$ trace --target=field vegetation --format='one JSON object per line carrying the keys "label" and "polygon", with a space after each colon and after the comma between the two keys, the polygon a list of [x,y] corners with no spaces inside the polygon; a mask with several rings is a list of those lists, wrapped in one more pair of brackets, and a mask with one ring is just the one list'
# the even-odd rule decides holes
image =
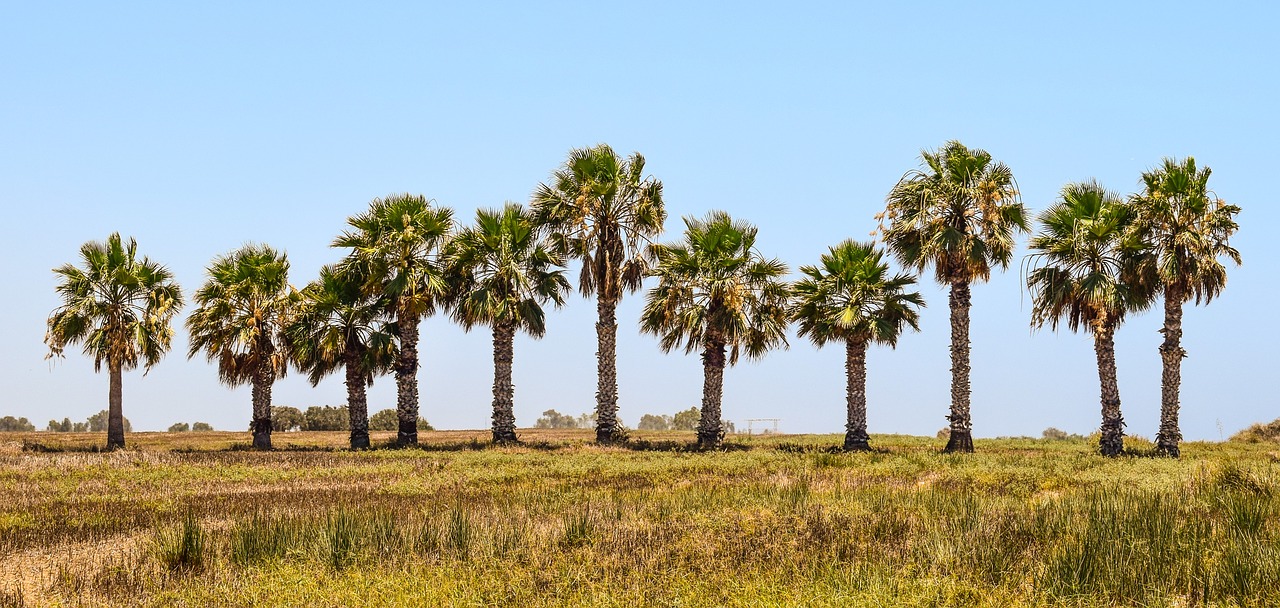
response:
{"label": "field vegetation", "polygon": [[441,606],[761,606],[1280,606],[1280,447],[1270,442],[1185,443],[1180,459],[1156,458],[1153,444],[1131,436],[1121,458],[1097,456],[1097,438],[975,440],[976,454],[945,454],[934,438],[874,435],[870,452],[841,452],[842,436],[729,436],[720,451],[695,450],[696,433],[633,431],[624,445],[596,445],[594,430],[520,430],[521,444],[494,446],[487,431],[424,432],[417,447],[391,449],[397,432],[370,432],[373,450],[349,451],[347,432],[277,434],[272,452],[252,450],[248,433],[133,433],[127,449],[103,453],[100,434],[3,433],[0,442],[0,606]]}

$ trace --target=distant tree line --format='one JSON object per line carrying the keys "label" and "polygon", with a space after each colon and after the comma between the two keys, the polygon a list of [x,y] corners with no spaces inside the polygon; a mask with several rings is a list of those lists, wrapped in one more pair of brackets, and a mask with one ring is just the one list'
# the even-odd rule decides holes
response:
{"label": "distant tree line", "polygon": [[30,432],[36,430],[34,425],[25,417],[17,418],[11,416],[6,416],[0,419],[0,432]]}
{"label": "distant tree line", "polygon": [[[104,432],[108,429],[109,412],[105,409],[91,416],[84,422],[74,422],[67,418],[60,422],[56,420],[50,420],[45,428],[46,432]],[[128,419],[122,417],[123,432],[132,432],[131,424]]]}
{"label": "distant tree line", "polygon": [[[277,432],[302,431],[350,431],[349,411],[347,406],[325,406],[309,406],[305,411],[289,406],[271,406],[272,431]],[[369,416],[368,429],[372,431],[396,431],[399,427],[399,419],[396,409],[384,409]],[[419,418],[416,425],[421,430],[428,431],[435,430],[427,421]]]}

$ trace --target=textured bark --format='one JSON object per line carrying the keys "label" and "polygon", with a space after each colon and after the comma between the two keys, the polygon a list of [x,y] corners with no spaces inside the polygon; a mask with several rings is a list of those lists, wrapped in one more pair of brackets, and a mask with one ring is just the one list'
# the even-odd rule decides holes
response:
{"label": "textured bark", "polygon": [[350,431],[350,448],[355,449],[366,449],[370,447],[368,428],[368,412],[366,386],[366,376],[363,372],[361,361],[361,353],[358,348],[348,347],[345,357],[346,386],[348,395],[349,425]]}
{"label": "textured bark", "polygon": [[493,325],[494,366],[492,434],[494,443],[508,443],[517,441],[515,430],[515,420],[513,411],[514,391],[512,380],[513,345],[515,329],[514,324],[506,322]]}
{"label": "textured bark", "polygon": [[704,385],[700,420],[697,432],[699,448],[714,448],[720,445],[724,436],[721,419],[721,404],[723,388],[723,379],[726,361],[725,344],[714,338],[707,341],[702,357],[704,368]]}
{"label": "textured bark", "polygon": [[125,447],[125,442],[122,409],[122,366],[116,362],[109,362],[109,397],[107,435],[107,449],[112,450]]}
{"label": "textured bark", "polygon": [[847,419],[844,449],[850,451],[870,450],[867,428],[866,363],[867,342],[850,340],[846,344],[847,406]]}
{"label": "textured bark", "polygon": [[[252,428],[253,434],[253,447],[257,449],[272,449],[271,436],[272,431],[271,412],[271,399],[272,387],[275,375],[270,364],[264,361],[260,363],[255,373],[252,388],[253,416]],[[271,357],[269,353],[264,359]]]}
{"label": "textured bark", "polygon": [[397,445],[410,445],[417,444],[417,422],[419,415],[419,400],[417,379],[418,361],[419,318],[415,316],[402,313],[398,319],[400,334],[400,348],[395,365],[397,389],[397,412],[399,429],[397,439]]}
{"label": "textured bark", "polygon": [[951,284],[950,301],[952,379],[951,392],[950,434],[945,452],[973,452],[970,411],[971,390],[970,385],[970,360],[969,321],[971,304],[970,287],[968,281],[956,281]]}
{"label": "textured bark", "polygon": [[1163,455],[1176,458],[1180,455],[1179,443],[1182,437],[1179,426],[1180,365],[1187,352],[1180,345],[1182,333],[1182,312],[1183,294],[1178,288],[1167,288],[1165,294],[1165,316],[1164,327],[1160,331],[1165,335],[1159,350],[1163,362],[1161,401],[1161,417],[1160,428],[1156,438],[1156,451]]}
{"label": "textured bark", "polygon": [[1121,403],[1119,391],[1114,346],[1114,327],[1106,324],[1094,330],[1095,346],[1100,384],[1101,408],[1102,421],[1100,435],[1100,453],[1105,456],[1117,456],[1123,452],[1123,430],[1124,424],[1121,413]]}
{"label": "textured bark", "polygon": [[616,365],[616,336],[617,332],[616,313],[616,303],[608,300],[602,291],[597,299],[598,321],[596,325],[598,346],[597,351],[598,383],[596,411],[597,418],[596,439],[598,443],[614,443],[620,439],[617,413],[618,409],[618,391]]}

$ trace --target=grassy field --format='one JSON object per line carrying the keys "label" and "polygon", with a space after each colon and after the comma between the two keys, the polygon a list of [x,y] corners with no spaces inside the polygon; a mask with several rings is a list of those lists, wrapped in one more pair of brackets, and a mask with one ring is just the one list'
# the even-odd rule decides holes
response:
{"label": "grassy field", "polygon": [[731,439],[724,452],[691,452],[692,433],[635,433],[630,447],[600,448],[589,444],[589,431],[523,431],[523,447],[490,447],[483,432],[426,432],[421,449],[344,451],[345,433],[278,433],[275,453],[248,452],[245,433],[130,434],[130,449],[111,454],[88,451],[105,440],[95,435],[0,433],[0,606],[629,606],[1280,606],[1280,448],[1275,444],[1187,443],[1181,461],[1135,456],[1104,460],[1086,440],[978,440],[975,455],[942,455],[934,438],[874,436],[875,453],[835,453],[836,435]]}

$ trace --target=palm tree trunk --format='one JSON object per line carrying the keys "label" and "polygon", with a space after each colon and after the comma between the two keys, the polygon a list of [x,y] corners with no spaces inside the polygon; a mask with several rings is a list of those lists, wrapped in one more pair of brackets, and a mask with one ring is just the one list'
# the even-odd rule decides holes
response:
{"label": "palm tree trunk", "polygon": [[702,357],[704,368],[704,385],[700,420],[697,432],[699,449],[714,448],[720,445],[724,435],[721,420],[721,406],[723,387],[723,379],[726,360],[725,353],[725,345],[718,340],[712,339],[706,343]]}
{"label": "palm tree trunk", "polygon": [[952,401],[950,414],[947,418],[950,422],[950,436],[944,451],[970,453],[974,451],[971,430],[970,405],[971,394],[970,381],[970,349],[969,332],[971,299],[969,282],[962,280],[951,283],[950,303],[952,379],[951,391]]}
{"label": "palm tree trunk", "polygon": [[616,313],[616,303],[608,299],[601,287],[597,298],[598,320],[596,327],[598,344],[597,353],[598,381],[596,412],[597,417],[596,440],[600,443],[616,443],[620,438],[617,414],[618,408],[618,391],[616,365],[616,336],[617,332]]}
{"label": "palm tree trunk", "polygon": [[268,450],[272,448],[271,437],[272,430],[271,411],[271,393],[275,374],[270,363],[265,360],[271,359],[268,353],[259,364],[255,373],[252,387],[253,419],[252,427],[254,448]]}
{"label": "palm tree trunk", "polygon": [[395,366],[397,389],[397,411],[399,432],[397,438],[397,445],[413,445],[418,443],[417,424],[419,413],[419,402],[417,375],[418,363],[419,317],[402,311],[398,313],[397,321],[400,334],[400,348]]}
{"label": "palm tree trunk", "polygon": [[1124,424],[1121,413],[1121,405],[1118,384],[1114,344],[1114,327],[1106,323],[1103,327],[1095,328],[1094,335],[1099,378],[1101,387],[1101,407],[1102,421],[1100,433],[1100,453],[1105,456],[1119,456],[1123,451],[1123,430]]}
{"label": "palm tree trunk", "polygon": [[868,343],[864,340],[848,340],[846,344],[847,406],[847,414],[846,433],[843,448],[848,451],[864,451],[870,449],[867,428],[866,375],[866,355]]}
{"label": "palm tree trunk", "polygon": [[367,376],[362,369],[360,351],[356,348],[349,347],[345,355],[345,368],[346,376],[345,380],[348,396],[348,406],[351,449],[366,449],[370,447],[368,428],[368,413],[366,388],[367,384],[366,380]]}
{"label": "palm tree trunk", "polygon": [[511,443],[517,441],[513,409],[514,391],[512,379],[513,346],[515,327],[512,322],[501,322],[495,324],[493,328],[494,362],[492,434],[494,443]]}
{"label": "palm tree trunk", "polygon": [[1160,428],[1156,438],[1156,449],[1159,454],[1176,458],[1180,455],[1179,443],[1181,439],[1179,424],[1180,363],[1187,353],[1180,345],[1182,333],[1182,312],[1183,296],[1181,290],[1171,286],[1165,290],[1165,317],[1164,326],[1160,331],[1165,335],[1159,350],[1163,362],[1161,404],[1161,417]]}
{"label": "palm tree trunk", "polygon": [[122,408],[122,366],[117,361],[109,361],[109,400],[107,430],[107,449],[112,450],[125,447],[125,443]]}

